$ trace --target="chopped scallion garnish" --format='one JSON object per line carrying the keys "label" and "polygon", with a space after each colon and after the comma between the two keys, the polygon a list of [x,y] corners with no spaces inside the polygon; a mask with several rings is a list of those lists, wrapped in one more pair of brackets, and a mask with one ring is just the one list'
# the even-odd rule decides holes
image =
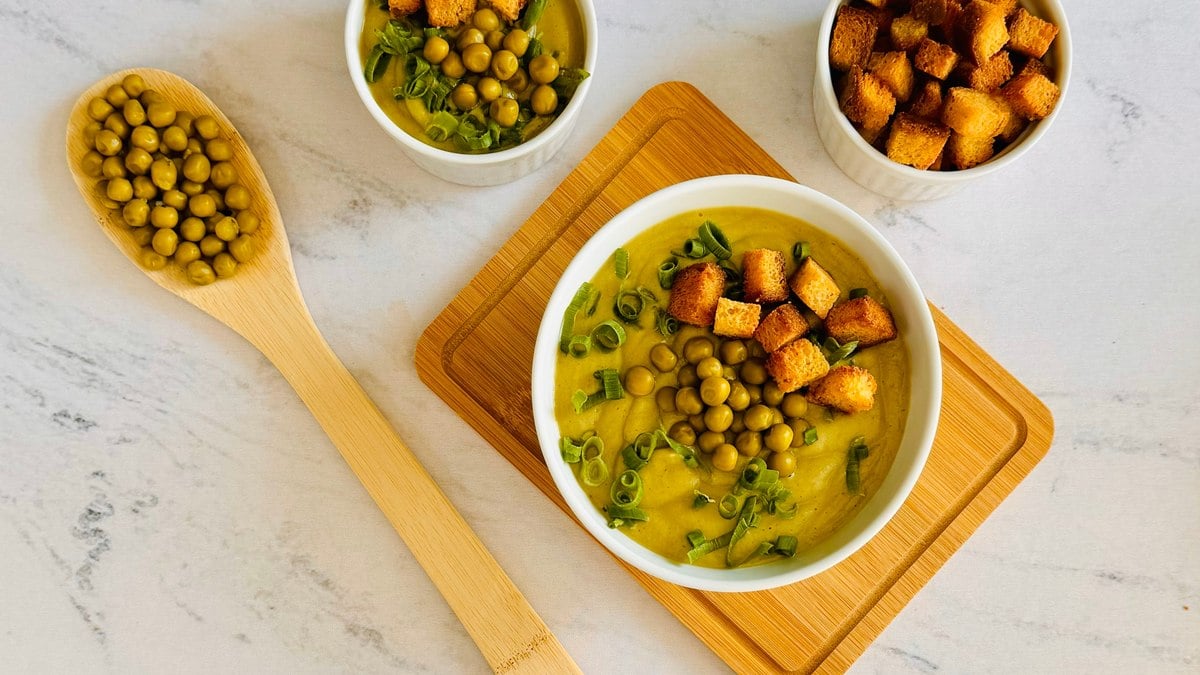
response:
{"label": "chopped scallion garnish", "polygon": [[805,445],[814,445],[818,440],[818,433],[816,427],[810,427],[804,432],[803,439]]}
{"label": "chopped scallion garnish", "polygon": [[624,344],[627,336],[626,332],[620,324],[612,320],[607,320],[597,325],[591,332],[590,341],[604,351],[612,351]]}
{"label": "chopped scallion garnish", "polygon": [[623,248],[617,248],[614,255],[614,265],[617,278],[623,280],[629,277],[629,254],[627,250]]}
{"label": "chopped scallion garnish", "polygon": [[798,263],[800,263],[806,258],[810,256],[810,250],[811,248],[809,243],[805,241],[795,243],[792,251],[794,260]]}
{"label": "chopped scallion garnish", "polygon": [[712,254],[718,260],[726,260],[732,256],[732,251],[727,238],[721,230],[711,221],[706,220],[698,227],[698,237],[707,249],[707,252]]}
{"label": "chopped scallion garnish", "polygon": [[668,290],[672,287],[674,277],[679,269],[677,258],[673,257],[660,264],[658,268],[658,277],[661,289]]}
{"label": "chopped scallion garnish", "polygon": [[682,252],[684,256],[693,259],[703,258],[708,252],[707,248],[701,239],[697,238],[692,238],[685,241]]}
{"label": "chopped scallion garnish", "polygon": [[774,552],[785,557],[794,557],[798,543],[796,537],[789,535],[780,535],[776,540],[774,544]]}
{"label": "chopped scallion garnish", "polygon": [[576,314],[583,308],[588,301],[594,288],[591,283],[584,281],[576,292],[565,310],[560,333],[560,348],[564,353],[568,353],[570,341],[574,333],[574,326]]}
{"label": "chopped scallion garnish", "polygon": [[868,289],[859,287],[861,288],[854,288],[849,291],[849,299],[857,299],[868,295],[869,293]]}

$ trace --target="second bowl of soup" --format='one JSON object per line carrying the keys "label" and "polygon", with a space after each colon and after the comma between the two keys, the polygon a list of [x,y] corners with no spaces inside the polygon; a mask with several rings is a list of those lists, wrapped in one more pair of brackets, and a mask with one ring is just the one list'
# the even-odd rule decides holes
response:
{"label": "second bowl of soup", "polygon": [[692,181],[662,190],[629,207],[593,236],[568,267],[550,299],[535,346],[532,400],[539,441],[555,482],[583,525],[618,557],[648,573],[680,585],[709,590],[748,591],[786,584],[822,571],[857,550],[891,518],[915,483],[932,443],[940,402],[940,362],[932,318],[913,277],[888,243],[862,219],[834,200],[791,182],[755,176],[722,176]]}

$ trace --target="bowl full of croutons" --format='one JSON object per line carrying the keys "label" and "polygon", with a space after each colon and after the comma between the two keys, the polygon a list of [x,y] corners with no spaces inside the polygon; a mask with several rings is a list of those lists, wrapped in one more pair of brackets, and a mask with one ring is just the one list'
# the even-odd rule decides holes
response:
{"label": "bowl full of croutons", "polygon": [[949,195],[971,181],[1013,163],[1048,131],[1066,91],[1071,69],[1071,46],[1066,18],[1059,0],[836,0],[830,4],[820,24],[814,86],[814,111],[820,137],[834,161],[850,178],[881,195],[904,200],[934,199]]}
{"label": "bowl full of croutons", "polygon": [[353,84],[368,111],[414,163],[440,178],[465,185],[495,185],[518,179],[541,166],[561,148],[573,128],[589,89],[597,54],[595,13],[590,0],[349,0],[344,33],[346,57]]}
{"label": "bowl full of croutons", "polygon": [[712,591],[754,591],[780,586],[817,574],[853,554],[892,518],[915,484],[933,443],[941,402],[941,361],[931,312],[913,276],[885,239],[861,217],[831,198],[794,182],[760,176],[727,175],[690,180],[655,192],[623,210],[590,238],[563,272],[547,304],[534,348],[531,399],[538,440],[551,476],[578,520],[617,557],[649,574],[680,585]]}

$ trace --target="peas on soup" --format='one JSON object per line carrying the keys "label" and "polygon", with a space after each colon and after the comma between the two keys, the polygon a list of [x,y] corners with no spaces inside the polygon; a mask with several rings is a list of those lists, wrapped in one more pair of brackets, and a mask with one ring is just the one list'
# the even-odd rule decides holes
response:
{"label": "peas on soup", "polygon": [[790,557],[817,544],[851,518],[881,484],[897,452],[908,409],[909,359],[881,288],[862,262],[837,240],[804,221],[763,209],[729,207],[679,215],[650,228],[613,253],[612,260],[578,290],[563,319],[555,381],[555,414],[561,432],[560,449],[593,505],[616,527],[647,548],[674,560],[710,567],[754,565]]}

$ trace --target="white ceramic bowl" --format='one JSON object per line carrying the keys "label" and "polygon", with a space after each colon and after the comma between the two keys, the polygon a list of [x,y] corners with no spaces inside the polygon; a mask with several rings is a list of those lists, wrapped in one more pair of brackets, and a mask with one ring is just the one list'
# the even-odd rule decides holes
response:
{"label": "white ceramic bowl", "polygon": [[[936,332],[925,298],[908,268],[887,241],[861,217],[834,199],[795,183],[761,176],[729,175],[692,180],[658,191],[623,210],[585,244],[566,269],[549,300],[536,340],[532,371],[532,408],[539,442],[554,482],[578,519],[594,537],[625,562],[657,578],[692,588],[716,591],[752,591],[778,587],[812,576],[845,559],[869,540],[892,518],[912,489],[926,461],[937,425],[941,398],[941,363]],[[892,466],[879,489],[857,515],[818,546],[785,561],[739,569],[714,569],[682,564],[648,550],[619,531],[607,527],[606,519],[591,503],[558,450],[559,431],[554,412],[555,375],[560,325],[564,310],[581,283],[591,279],[616,249],[644,230],[680,213],[724,206],[746,206],[773,210],[802,219],[838,238],[861,258],[887,295],[910,354],[911,372],[910,408],[902,441]]]}
{"label": "white ceramic bowl", "polygon": [[1046,133],[1065,101],[1071,70],[1071,50],[1070,32],[1065,13],[1058,0],[1021,0],[1033,15],[1055,23],[1060,29],[1049,53],[1053,58],[1055,81],[1062,93],[1054,110],[1045,118],[1030,124],[1015,141],[990,160],[971,169],[947,171],[920,170],[894,162],[866,142],[840,110],[830,72],[828,49],[836,11],[848,0],[833,0],[828,6],[821,21],[817,40],[815,80],[813,97],[815,118],[820,138],[832,159],[850,178],[876,193],[899,200],[925,200],[945,197],[959,190],[962,186],[1016,162],[1023,155]]}
{"label": "white ceramic bowl", "polygon": [[377,0],[350,0],[347,10],[344,33],[346,60],[355,89],[363,103],[379,125],[398,143],[405,155],[426,171],[447,181],[472,186],[498,185],[516,180],[532,172],[547,162],[564,144],[570,134],[583,107],[596,71],[598,29],[592,0],[557,0],[576,3],[581,17],[585,36],[584,67],[591,75],[579,87],[557,119],[534,138],[513,148],[486,154],[470,154],[450,152],[433,147],[415,138],[392,122],[373,97],[364,76],[359,48],[366,3]]}

